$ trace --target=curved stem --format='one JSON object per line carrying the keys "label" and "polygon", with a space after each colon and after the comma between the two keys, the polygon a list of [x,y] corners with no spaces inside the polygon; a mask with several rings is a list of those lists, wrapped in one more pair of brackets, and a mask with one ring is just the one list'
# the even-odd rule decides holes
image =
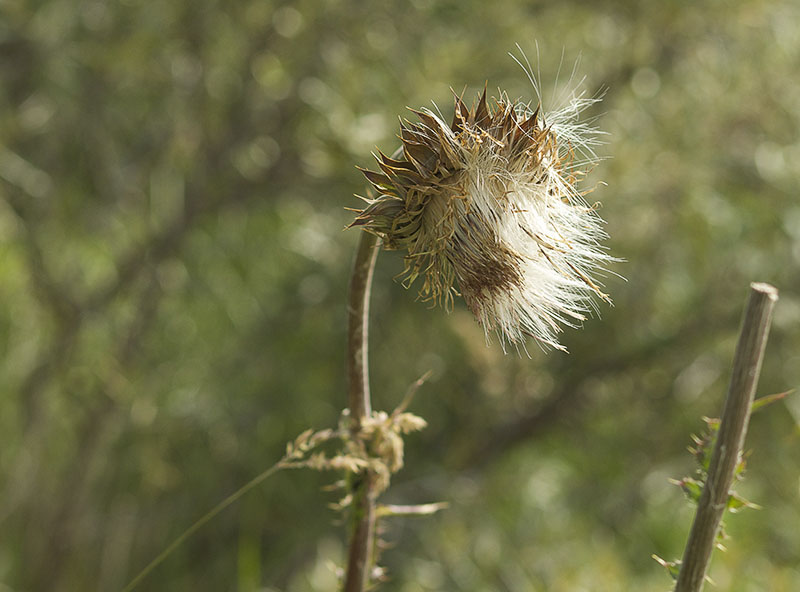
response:
{"label": "curved stem", "polygon": [[[348,403],[352,422],[351,430],[355,437],[360,431],[363,419],[372,414],[368,369],[368,325],[370,292],[378,244],[377,237],[363,231],[358,245],[350,281],[348,307],[348,333],[347,366],[349,389]],[[368,470],[356,476],[352,488],[352,530],[344,588],[344,592],[363,592],[368,585],[371,562],[370,556],[373,544],[375,521],[375,508],[373,488],[373,477]]]}

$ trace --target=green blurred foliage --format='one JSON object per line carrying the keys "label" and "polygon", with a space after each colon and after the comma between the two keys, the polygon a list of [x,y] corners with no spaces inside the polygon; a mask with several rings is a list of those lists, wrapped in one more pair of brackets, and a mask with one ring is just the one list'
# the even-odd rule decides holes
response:
{"label": "green blurred foliage", "polygon": [[[525,74],[507,55],[516,42],[537,65],[546,102],[567,84],[576,57],[589,92],[606,92],[595,114],[608,139],[590,179],[607,221],[612,252],[625,259],[604,282],[616,305],[563,337],[572,354],[502,355],[460,305],[450,314],[427,308],[391,279],[403,268],[397,254],[380,255],[373,298],[372,377],[376,408],[392,409],[413,380],[430,368],[435,372],[413,404],[430,428],[408,438],[405,466],[386,498],[396,504],[448,500],[451,508],[433,517],[387,522],[389,591],[461,590],[558,591],[666,590],[670,579],[649,556],[678,557],[688,531],[692,508],[667,480],[690,472],[689,435],[721,408],[748,282],[769,281],[782,290],[759,390],[764,395],[800,385],[800,139],[800,11],[795,1],[629,2],[416,1],[166,2],[79,0],[8,1],[0,7],[0,525],[0,589],[29,591],[118,590],[194,520],[282,456],[285,443],[306,428],[334,426],[344,402],[344,294],[357,231],[342,232],[365,184],[353,165],[369,166],[371,150],[393,151],[398,117],[433,101],[448,115],[452,88],[472,94],[484,85],[535,98]],[[142,584],[140,590],[324,591],[337,586],[329,564],[342,562],[344,528],[326,504],[336,499],[321,488],[334,477],[298,471],[278,474],[206,526]],[[755,415],[747,443],[753,454],[740,492],[765,508],[730,517],[728,552],[716,555],[711,574],[721,591],[800,590],[799,401],[791,398]]]}

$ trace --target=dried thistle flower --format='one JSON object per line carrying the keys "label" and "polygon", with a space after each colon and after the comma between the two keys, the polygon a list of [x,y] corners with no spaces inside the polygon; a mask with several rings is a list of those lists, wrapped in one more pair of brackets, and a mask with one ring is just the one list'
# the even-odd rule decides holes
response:
{"label": "dried thistle flower", "polygon": [[413,110],[420,123],[400,120],[401,147],[391,158],[380,152],[376,159],[381,172],[361,170],[377,193],[358,214],[351,226],[360,226],[383,239],[384,248],[405,251],[404,285],[408,287],[422,275],[421,298],[450,308],[458,291],[487,334],[495,330],[503,343],[521,344],[528,335],[554,348],[563,349],[555,338],[562,325],[574,326],[583,320],[594,295],[609,300],[590,276],[611,259],[598,244],[605,237],[598,214],[584,200],[577,184],[585,166],[594,162],[592,129],[576,120],[580,111],[596,100],[575,96],[565,109],[544,117],[540,109],[511,99],[503,92],[489,104],[485,91],[471,109],[456,95],[455,114],[450,125],[430,109]]}

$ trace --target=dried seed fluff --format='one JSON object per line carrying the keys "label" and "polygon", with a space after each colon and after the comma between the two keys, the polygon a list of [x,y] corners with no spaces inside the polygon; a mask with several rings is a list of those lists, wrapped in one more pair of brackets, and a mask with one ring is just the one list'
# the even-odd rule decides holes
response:
{"label": "dried seed fluff", "polygon": [[459,292],[488,335],[495,331],[503,344],[523,345],[528,335],[543,344],[563,350],[556,339],[563,326],[574,326],[583,321],[594,296],[609,300],[592,277],[611,259],[599,242],[605,238],[600,217],[585,201],[577,183],[586,166],[594,163],[592,129],[577,121],[581,109],[595,101],[576,97],[564,109],[544,117],[539,108],[532,110],[527,104],[510,100],[505,92],[488,103],[485,90],[471,109],[456,95],[454,117],[450,125],[430,109],[414,111],[420,122],[400,121],[401,147],[391,158],[380,152],[376,159],[380,171],[362,171],[377,193],[358,214],[352,226],[360,226],[381,238],[385,248],[405,251],[404,285],[408,286],[421,278],[420,297],[450,307]]}

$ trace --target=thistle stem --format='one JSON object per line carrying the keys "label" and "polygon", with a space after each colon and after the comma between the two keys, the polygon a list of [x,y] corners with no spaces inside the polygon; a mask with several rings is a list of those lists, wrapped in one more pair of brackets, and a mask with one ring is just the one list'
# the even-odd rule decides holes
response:
{"label": "thistle stem", "polygon": [[714,547],[722,515],[727,507],[731,487],[744,442],[769,330],[773,308],[778,298],[778,291],[768,284],[753,283],[743,320],[735,355],[732,376],[711,461],[705,486],[702,493],[686,547],[674,592],[698,592],[702,589],[708,564]]}
{"label": "thistle stem", "polygon": [[[350,281],[347,316],[348,328],[347,367],[349,387],[349,405],[352,435],[356,438],[361,429],[363,419],[372,414],[368,369],[368,337],[369,303],[374,266],[378,250],[377,238],[369,233],[361,231]],[[372,474],[367,470],[355,476],[352,487],[352,528],[344,588],[344,592],[363,592],[368,587],[375,525],[375,500]]]}

